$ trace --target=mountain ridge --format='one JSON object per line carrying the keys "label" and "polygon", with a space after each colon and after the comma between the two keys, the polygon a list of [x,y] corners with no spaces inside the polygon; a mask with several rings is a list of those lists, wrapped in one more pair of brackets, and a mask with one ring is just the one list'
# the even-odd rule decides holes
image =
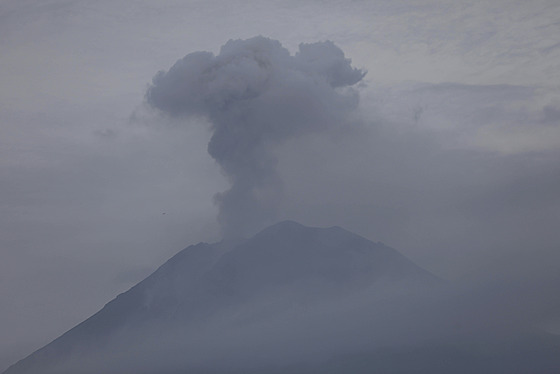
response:
{"label": "mountain ridge", "polygon": [[[109,341],[115,332],[161,318],[174,318],[179,314],[181,323],[188,318],[195,319],[201,315],[237,302],[236,297],[247,300],[296,284],[299,291],[311,284],[309,293],[315,293],[313,283],[326,282],[333,287],[340,285],[355,287],[354,280],[364,286],[376,280],[371,275],[382,268],[375,269],[374,260],[403,261],[402,267],[414,270],[416,276],[433,277],[426,272],[400,258],[394,250],[351,233],[337,226],[326,228],[309,228],[293,221],[283,221],[262,230],[250,239],[238,239],[211,244],[202,242],[188,247],[173,256],[150,275],[106,304],[101,310],[48,344],[7,369],[4,374],[33,372],[33,367],[54,357],[72,356],[73,352],[101,347]],[[376,259],[367,251],[378,252]],[[199,310],[205,302],[206,307]],[[351,256],[360,256],[356,260]]]}
{"label": "mountain ridge", "polygon": [[[471,309],[471,303],[442,280],[423,269],[395,250],[381,243],[376,243],[336,226],[325,228],[307,227],[292,221],[283,221],[264,229],[249,239],[235,238],[212,244],[202,242],[188,247],[177,253],[146,278],[109,302],[98,312],[42,348],[7,369],[3,374],[111,374],[132,373],[155,374],[284,373],[391,373],[495,373],[503,369],[510,373],[525,373],[522,368],[551,368],[560,363],[553,354],[560,343],[551,337],[487,328],[495,324],[476,319],[486,310]],[[528,363],[514,363],[522,350],[530,359]],[[519,352],[510,352],[511,341],[520,341]],[[543,353],[534,355],[532,343]],[[555,373],[539,369],[539,374]]]}

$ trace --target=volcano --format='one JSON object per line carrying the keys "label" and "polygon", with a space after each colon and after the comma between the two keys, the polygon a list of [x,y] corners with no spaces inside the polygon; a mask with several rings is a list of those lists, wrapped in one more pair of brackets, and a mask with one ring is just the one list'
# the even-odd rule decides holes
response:
{"label": "volcano", "polygon": [[465,317],[446,306],[447,284],[385,244],[373,242],[338,227],[322,228],[306,227],[290,220],[269,227],[249,239],[232,239],[213,244],[199,243],[182,250],[145,279],[107,304],[97,313],[50,343],[9,368],[4,374],[159,373],[372,373],[432,373],[503,372],[520,373],[519,357],[511,352],[526,352],[525,361],[534,372],[545,373],[559,363],[554,354],[560,346],[557,339],[542,334],[492,331],[477,325],[457,330],[457,321]]}

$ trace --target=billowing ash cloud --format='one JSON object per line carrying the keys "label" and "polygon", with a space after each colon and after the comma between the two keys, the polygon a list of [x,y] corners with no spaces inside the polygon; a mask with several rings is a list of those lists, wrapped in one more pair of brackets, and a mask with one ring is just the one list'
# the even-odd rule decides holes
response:
{"label": "billowing ash cloud", "polygon": [[277,161],[274,154],[274,147],[291,138],[307,133],[322,131],[347,122],[348,116],[358,103],[358,94],[350,88],[364,77],[365,72],[352,67],[350,59],[345,58],[343,51],[329,41],[300,45],[297,53],[293,56],[277,41],[259,36],[248,40],[230,40],[221,49],[218,55],[207,52],[192,53],[177,61],[168,72],[159,71],[145,95],[149,105],[177,118],[204,116],[211,122],[213,132],[207,151],[219,164],[231,183],[231,189],[215,196],[220,210],[219,219],[225,234],[244,234],[254,231],[274,219],[282,196],[282,185],[276,170]]}

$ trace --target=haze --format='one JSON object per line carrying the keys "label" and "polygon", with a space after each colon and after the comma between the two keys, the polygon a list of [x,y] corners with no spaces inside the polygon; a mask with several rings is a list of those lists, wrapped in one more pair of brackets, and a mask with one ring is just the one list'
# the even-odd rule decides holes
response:
{"label": "haze", "polygon": [[559,332],[558,285],[560,201],[560,81],[559,6],[556,1],[508,2],[382,1],[225,2],[133,1],[5,1],[0,6],[0,186],[0,257],[0,370],[32,352],[100,309],[109,299],[131,287],[188,244],[219,241],[231,214],[219,222],[215,194],[230,190],[235,179],[217,158],[206,149],[218,122],[207,112],[188,113],[189,118],[154,111],[145,95],[157,71],[168,71],[180,59],[193,52],[208,51],[217,57],[227,40],[246,40],[260,35],[277,41],[293,57],[303,44],[331,41],[351,62],[354,73],[345,83],[352,86],[351,102],[321,101],[344,116],[310,117],[326,126],[304,131],[288,131],[265,155],[275,167],[271,185],[258,193],[276,202],[232,231],[252,235],[267,223],[288,218],[310,226],[341,226],[374,241],[382,241],[442,278],[454,280],[495,279],[507,295],[521,290],[531,310],[520,310],[546,331]]}

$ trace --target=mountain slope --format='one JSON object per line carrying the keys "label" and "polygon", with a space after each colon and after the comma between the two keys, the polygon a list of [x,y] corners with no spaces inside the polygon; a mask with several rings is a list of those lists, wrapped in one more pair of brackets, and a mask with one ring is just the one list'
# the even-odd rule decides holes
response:
{"label": "mountain slope", "polygon": [[[46,346],[9,368],[4,374],[159,373],[315,373],[320,372],[397,373],[498,372],[501,367],[513,373],[524,365],[511,364],[523,349],[533,355],[526,367],[542,369],[556,366],[553,353],[560,345],[555,337],[488,330],[488,324],[468,321],[465,316],[473,315],[441,281],[394,250],[379,243],[375,243],[337,227],[323,229],[306,227],[286,220],[268,228],[249,239],[210,244],[200,243],[178,253],[147,278],[113,300],[97,313]],[[513,356],[508,348],[516,338],[521,348]],[[532,353],[531,341],[543,354]]]}
{"label": "mountain slope", "polygon": [[[161,320],[173,320],[176,324],[184,325],[233,305],[245,303],[284,289],[284,294],[305,297],[337,290],[346,292],[357,287],[364,287],[381,278],[418,280],[433,282],[436,278],[418,267],[395,251],[380,244],[376,244],[336,227],[326,229],[308,228],[294,222],[286,221],[270,227],[248,240],[233,244],[218,243],[213,245],[202,243],[189,247],[177,254],[151,275],[128,291],[118,296],[100,311],[46,346],[9,368],[5,374],[43,372],[47,368],[88,351],[95,351],[109,345],[114,337],[124,330],[133,331],[147,325],[157,324]],[[228,251],[228,245],[234,247]]]}
{"label": "mountain slope", "polygon": [[[47,345],[9,368],[5,373],[24,373],[45,372],[49,366],[54,366],[75,354],[89,349],[93,350],[108,344],[111,334],[128,324],[151,317],[157,318],[158,314],[165,312],[165,308],[178,301],[173,299],[179,296],[176,293],[177,285],[184,287],[190,287],[210,268],[225,250],[219,245],[212,246],[204,243],[200,243],[189,247],[178,253],[152,274],[126,292],[119,295],[113,300],[108,303],[98,312]],[[165,291],[158,294],[158,290]]]}

